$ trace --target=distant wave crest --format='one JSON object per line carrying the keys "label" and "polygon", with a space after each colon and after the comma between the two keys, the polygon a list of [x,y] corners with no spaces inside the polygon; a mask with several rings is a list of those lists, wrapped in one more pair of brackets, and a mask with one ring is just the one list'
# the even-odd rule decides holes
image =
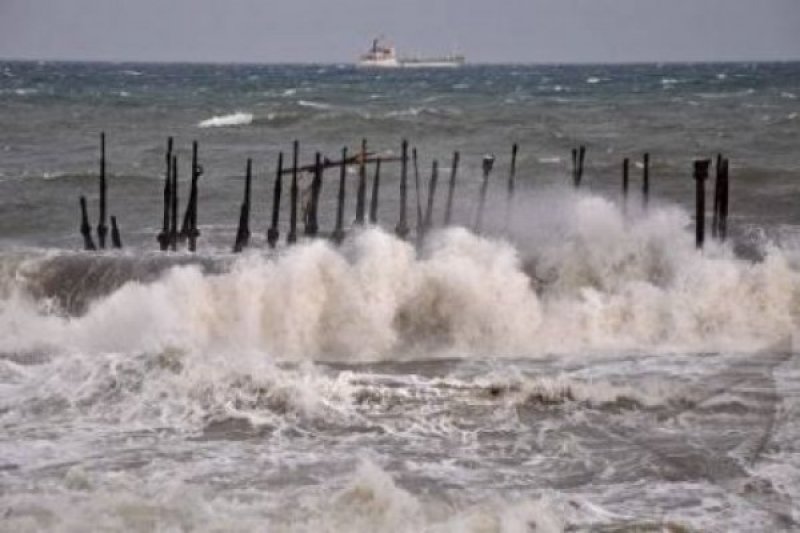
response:
{"label": "distant wave crest", "polygon": [[252,123],[254,114],[246,112],[240,112],[238,111],[231,114],[215,116],[198,123],[198,127],[204,128],[215,127],[226,127],[248,125]]}

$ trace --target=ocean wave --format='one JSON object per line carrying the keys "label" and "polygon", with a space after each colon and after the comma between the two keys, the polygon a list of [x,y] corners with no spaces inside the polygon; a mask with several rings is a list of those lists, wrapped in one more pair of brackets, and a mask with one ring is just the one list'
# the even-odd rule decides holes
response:
{"label": "ocean wave", "polygon": [[327,110],[333,107],[329,104],[325,104],[327,103],[305,100],[298,100],[297,103],[298,106],[303,107],[322,110]]}
{"label": "ocean wave", "polygon": [[558,164],[562,162],[562,158],[558,156],[545,156],[543,157],[539,157],[538,156],[537,161],[542,164]]}
{"label": "ocean wave", "polygon": [[[192,480],[179,476],[153,476],[143,481],[125,470],[110,472],[101,469],[89,470],[75,464],[56,480],[63,488],[35,494],[25,491],[5,494],[0,500],[9,511],[3,522],[12,531],[29,531],[53,528],[54,517],[58,517],[58,530],[80,531],[90,520],[94,528],[105,531],[137,531],[166,530],[219,531],[306,533],[322,531],[333,533],[408,533],[418,531],[445,533],[510,533],[526,531],[561,533],[574,522],[605,525],[614,515],[580,497],[568,497],[554,491],[540,496],[486,496],[475,501],[463,498],[424,494],[406,487],[387,469],[368,457],[363,457],[345,472],[322,481],[319,491],[307,491],[298,499],[260,487],[243,490],[232,496],[209,489],[204,479]],[[671,521],[641,525],[634,530],[661,531],[665,524],[672,529]],[[674,525],[674,531],[682,530],[681,525]]]}
{"label": "ocean wave", "polygon": [[[631,225],[612,203],[597,197],[579,197],[573,200],[552,201],[546,217],[514,247],[506,241],[480,237],[458,227],[433,234],[422,251],[376,228],[360,232],[341,250],[323,241],[307,242],[275,257],[253,253],[236,259],[216,273],[198,265],[170,266],[152,280],[152,272],[121,285],[118,277],[104,290],[88,293],[85,315],[68,320],[37,309],[48,290],[38,290],[39,297],[26,305],[24,296],[38,275],[32,270],[21,294],[0,303],[0,351],[72,346],[85,351],[132,350],[157,351],[171,345],[194,351],[232,344],[264,353],[277,360],[298,361],[325,359],[362,360],[490,354],[531,357],[552,353],[598,353],[631,350],[643,351],[753,349],[792,335],[800,322],[800,277],[785,252],[772,246],[758,263],[736,258],[729,248],[710,245],[703,253],[694,249],[688,214],[676,208],[655,209]],[[69,288],[71,298],[90,288],[81,283],[63,283],[64,276],[81,280],[93,263],[70,262],[54,285]],[[93,331],[115,332],[97,337]]]}
{"label": "ocean wave", "polygon": [[203,120],[198,123],[198,127],[204,128],[215,127],[226,127],[248,125],[252,123],[254,114],[246,112],[237,112],[225,115],[214,116],[208,119]]}

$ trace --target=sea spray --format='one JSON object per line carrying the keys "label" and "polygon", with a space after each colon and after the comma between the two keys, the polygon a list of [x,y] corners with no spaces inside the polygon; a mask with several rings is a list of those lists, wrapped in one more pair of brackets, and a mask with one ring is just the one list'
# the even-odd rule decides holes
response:
{"label": "sea spray", "polygon": [[274,256],[251,252],[216,274],[195,265],[169,267],[154,282],[130,282],[92,301],[84,315],[68,319],[47,312],[21,288],[0,302],[2,351],[65,347],[92,352],[136,350],[151,352],[173,347],[188,350],[255,350],[276,361],[400,359],[487,354],[530,357],[553,353],[596,353],[623,350],[647,351],[755,349],[790,336],[797,327],[800,310],[800,277],[781,250],[773,246],[758,263],[736,258],[729,247],[715,245],[702,252],[695,251],[687,231],[687,214],[674,207],[657,208],[627,223],[615,205],[599,197],[576,195],[517,247],[503,240],[476,236],[459,227],[434,233],[421,251],[375,227],[358,233],[341,250],[323,241],[308,242]]}

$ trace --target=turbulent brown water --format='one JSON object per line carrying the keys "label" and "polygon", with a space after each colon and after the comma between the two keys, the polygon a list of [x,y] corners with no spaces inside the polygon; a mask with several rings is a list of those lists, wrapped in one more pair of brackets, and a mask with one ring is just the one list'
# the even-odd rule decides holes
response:
{"label": "turbulent brown water", "polygon": [[[794,336],[800,322],[800,273],[797,211],[794,206],[800,65],[792,64],[476,67],[444,71],[370,72],[343,66],[244,66],[9,63],[0,67],[0,530],[421,531],[796,531],[800,490],[800,370]],[[342,247],[321,239],[268,250],[264,245],[276,155],[299,137],[304,163],[318,150],[333,160],[345,144],[354,150],[363,135],[375,149],[397,151],[403,137],[419,147],[424,187],[433,157],[443,167],[435,218],[441,220],[451,151],[461,151],[454,227],[435,229],[420,245],[394,237],[399,201],[399,169],[383,168],[379,225],[350,230]],[[200,140],[201,177],[199,254],[158,252],[165,135],[177,136],[184,200],[191,139]],[[691,160],[720,152],[731,158],[731,240],[694,249]],[[108,136],[109,209],[122,223],[124,251],[80,252],[77,197],[85,194],[96,217],[97,132]],[[242,255],[231,254],[247,156],[255,161],[253,245]],[[637,166],[627,205],[618,195],[621,157],[637,158],[650,150],[652,201],[642,210]],[[482,154],[496,154],[484,233],[473,234]],[[580,142],[588,146],[586,186],[576,193],[569,185],[569,150]],[[333,227],[337,175],[324,180],[321,225],[327,234]],[[514,209],[505,202],[510,143],[520,144]]]}

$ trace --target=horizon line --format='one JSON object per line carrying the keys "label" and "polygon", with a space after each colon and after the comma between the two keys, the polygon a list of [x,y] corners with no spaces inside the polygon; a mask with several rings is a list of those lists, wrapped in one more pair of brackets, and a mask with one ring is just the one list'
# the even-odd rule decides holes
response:
{"label": "horizon line", "polygon": [[[211,65],[215,66],[226,65],[255,66],[310,66],[359,67],[357,60],[347,61],[254,61],[222,60],[195,60],[191,59],[183,60],[164,59],[160,60],[146,59],[102,59],[46,58],[0,57],[0,62],[39,63],[109,64],[141,64],[164,65]],[[578,60],[570,61],[543,60],[523,61],[496,61],[492,60],[471,62],[467,60],[461,67],[502,66],[625,66],[648,65],[689,65],[712,64],[762,64],[795,63],[800,62],[800,57],[795,58],[725,59],[690,59],[650,60],[582,61]],[[366,67],[366,70],[389,71],[405,69],[399,68],[372,68]]]}

